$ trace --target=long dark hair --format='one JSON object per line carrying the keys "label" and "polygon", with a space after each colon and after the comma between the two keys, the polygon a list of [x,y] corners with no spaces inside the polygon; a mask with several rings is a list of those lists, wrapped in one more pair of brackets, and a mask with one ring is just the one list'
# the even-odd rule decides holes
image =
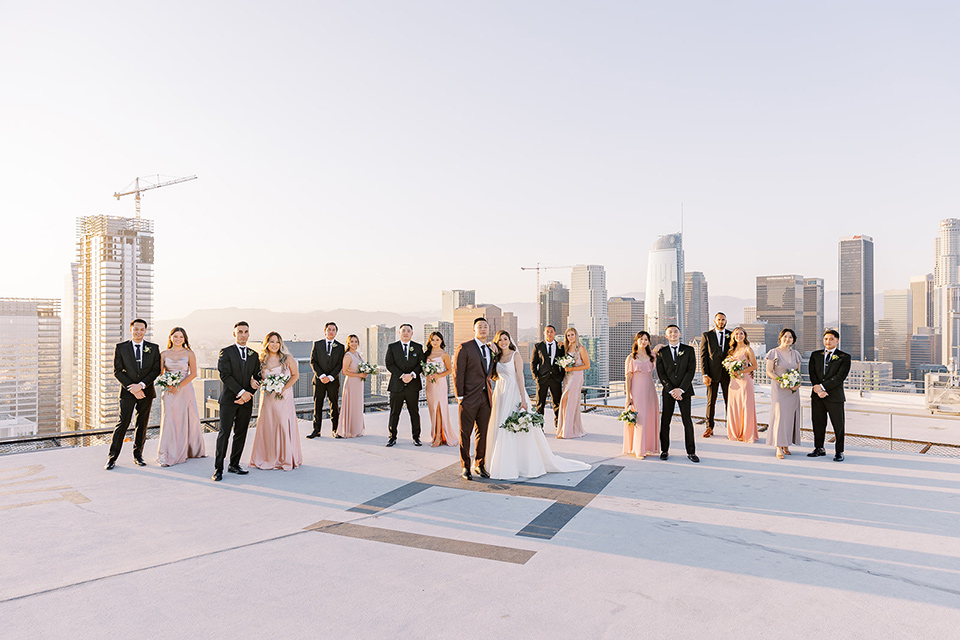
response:
{"label": "long dark hair", "polygon": [[651,341],[650,334],[645,331],[639,331],[636,335],[633,342],[632,353],[633,359],[637,359],[639,352],[638,342],[642,336],[646,336],[648,340],[648,343],[644,349],[647,357],[648,357],[652,363],[655,359],[650,346]]}
{"label": "long dark hair", "polygon": [[506,336],[510,341],[508,348],[511,350],[516,351],[516,347],[514,346],[512,338],[508,332],[500,329],[494,337],[493,344],[498,346],[497,353],[494,355],[491,368],[491,378],[496,380],[498,377],[496,366],[500,361],[504,352],[499,349],[499,342],[502,336]]}
{"label": "long dark hair", "polygon": [[442,334],[438,331],[434,331],[429,334],[424,355],[425,361],[431,355],[433,346],[432,343],[432,338],[435,336],[439,337],[441,342],[440,349],[445,349],[445,342]]}
{"label": "long dark hair", "polygon": [[172,335],[177,332],[181,332],[184,338],[184,349],[191,350],[188,337],[186,331],[181,327],[174,327],[170,332],[168,337],[168,341],[167,350],[173,347],[172,339]]}

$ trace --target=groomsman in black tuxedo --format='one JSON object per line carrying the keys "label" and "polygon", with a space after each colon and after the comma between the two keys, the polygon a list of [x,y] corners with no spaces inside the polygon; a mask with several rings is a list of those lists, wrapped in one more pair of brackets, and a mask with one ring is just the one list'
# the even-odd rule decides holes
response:
{"label": "groomsman in black tuxedo", "polygon": [[388,386],[390,410],[389,421],[389,439],[386,446],[391,447],[396,444],[399,419],[402,407],[406,404],[411,423],[413,443],[417,446],[421,446],[420,435],[421,430],[419,408],[419,394],[422,387],[420,376],[422,372],[423,349],[421,345],[411,340],[413,333],[412,325],[405,323],[400,326],[400,340],[389,345],[385,357],[385,365],[392,376]]}
{"label": "groomsman in black tuxedo", "polygon": [[543,416],[548,393],[552,395],[552,400],[555,428],[558,428],[560,399],[562,395],[563,380],[565,372],[562,368],[555,364],[556,360],[564,355],[564,345],[556,340],[556,329],[551,325],[547,325],[544,331],[544,340],[535,344],[534,351],[531,362],[531,369],[537,386],[536,411]]}
{"label": "groomsman in black tuxedo", "polygon": [[845,415],[844,407],[845,397],[843,385],[851,367],[851,359],[850,355],[838,349],[840,333],[833,329],[827,329],[823,336],[824,349],[812,352],[809,362],[809,374],[813,388],[811,398],[811,417],[814,434],[815,448],[807,457],[817,457],[826,455],[824,447],[827,421],[828,415],[836,436],[834,461],[844,461]]}
{"label": "groomsman in black tuxedo", "polygon": [[325,339],[314,342],[311,355],[311,366],[315,374],[313,382],[314,396],[314,407],[313,432],[306,437],[311,439],[321,436],[322,411],[325,397],[329,399],[333,436],[339,438],[337,431],[340,411],[338,401],[340,386],[340,378],[345,349],[343,344],[335,340],[338,328],[334,322],[327,322],[324,328]]}
{"label": "groomsman in black tuxedo", "polygon": [[153,399],[156,397],[154,382],[161,372],[160,349],[158,345],[144,340],[147,324],[143,319],[134,319],[130,325],[132,339],[116,344],[114,360],[114,375],[122,385],[119,398],[120,416],[114,432],[105,470],[113,469],[121,451],[125,436],[135,409],[136,417],[133,455],[136,466],[146,466],[142,454],[146,436],[146,430]]}
{"label": "groomsman in black tuxedo", "polygon": [[722,365],[730,340],[731,332],[725,329],[726,323],[726,315],[719,311],[714,318],[714,329],[703,333],[700,354],[703,379],[707,392],[706,420],[708,424],[702,437],[707,438],[713,435],[716,408],[719,392],[722,391],[725,407],[727,402],[730,380],[729,374]]}
{"label": "groomsman in black tuxedo", "polygon": [[253,409],[253,396],[258,388],[261,377],[261,364],[257,353],[246,346],[249,336],[249,324],[241,320],[234,327],[235,344],[222,348],[219,353],[218,368],[222,386],[222,391],[219,402],[220,412],[220,422],[216,448],[215,472],[211,478],[215,481],[222,480],[223,464],[226,456],[231,430],[234,435],[227,472],[244,475],[249,472],[239,466]]}
{"label": "groomsman in black tuxedo", "polygon": [[691,415],[691,400],[694,393],[692,382],[695,374],[696,365],[693,348],[680,342],[681,332],[677,325],[669,325],[665,332],[669,344],[659,350],[656,365],[658,376],[663,386],[660,429],[661,449],[660,460],[667,460],[670,441],[670,428],[675,406],[679,406],[684,429],[686,449],[689,459],[696,464],[700,461],[695,452],[694,430]]}

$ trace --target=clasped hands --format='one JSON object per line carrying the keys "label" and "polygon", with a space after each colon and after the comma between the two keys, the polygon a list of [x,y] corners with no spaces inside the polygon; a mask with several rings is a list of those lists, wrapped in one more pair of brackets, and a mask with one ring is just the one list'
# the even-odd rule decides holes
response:
{"label": "clasped hands", "polygon": [[[248,391],[244,390],[235,400],[235,404],[244,404],[249,401],[253,398],[253,394]],[[255,378],[251,378],[251,382],[250,386],[256,391],[259,387],[259,382]]]}
{"label": "clasped hands", "polygon": [[813,387],[813,391],[822,399],[827,397],[829,394],[824,390],[822,386],[818,384]]}
{"label": "clasped hands", "polygon": [[139,400],[145,398],[145,393],[143,389],[143,385],[140,383],[135,383],[126,387],[127,391],[131,393],[135,398]]}

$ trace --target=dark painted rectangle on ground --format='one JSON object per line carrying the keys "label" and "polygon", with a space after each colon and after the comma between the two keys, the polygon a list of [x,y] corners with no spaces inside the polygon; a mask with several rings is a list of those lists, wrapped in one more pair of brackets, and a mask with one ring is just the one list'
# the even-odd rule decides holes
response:
{"label": "dark painted rectangle on ground", "polygon": [[324,520],[305,528],[308,530],[361,539],[464,556],[517,564],[524,564],[537,552],[527,550],[465,541],[355,524]]}
{"label": "dark painted rectangle on ground", "polygon": [[418,482],[410,482],[360,505],[351,508],[346,511],[370,514],[374,514],[391,507],[406,499],[411,497],[429,488],[434,485]]}
{"label": "dark painted rectangle on ground", "polygon": [[[550,506],[520,531],[515,535],[543,539],[551,539],[571,520],[598,494],[616,477],[623,467],[615,465],[600,465],[577,484],[573,491],[585,494],[586,499],[574,499],[567,501],[559,500]],[[568,497],[575,498],[580,498],[574,494]]]}

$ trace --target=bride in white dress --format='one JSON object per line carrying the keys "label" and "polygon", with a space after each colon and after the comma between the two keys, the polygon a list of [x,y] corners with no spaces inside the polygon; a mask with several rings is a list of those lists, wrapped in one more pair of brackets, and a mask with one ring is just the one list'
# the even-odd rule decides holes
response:
{"label": "bride in white dress", "polygon": [[541,428],[532,426],[528,432],[514,432],[500,428],[509,415],[521,407],[530,411],[531,403],[524,387],[523,363],[507,331],[498,331],[494,343],[496,384],[494,390],[491,418],[488,428],[486,458],[490,477],[499,479],[536,478],[548,472],[568,472],[585,471],[591,468],[589,464],[556,456],[551,451]]}

